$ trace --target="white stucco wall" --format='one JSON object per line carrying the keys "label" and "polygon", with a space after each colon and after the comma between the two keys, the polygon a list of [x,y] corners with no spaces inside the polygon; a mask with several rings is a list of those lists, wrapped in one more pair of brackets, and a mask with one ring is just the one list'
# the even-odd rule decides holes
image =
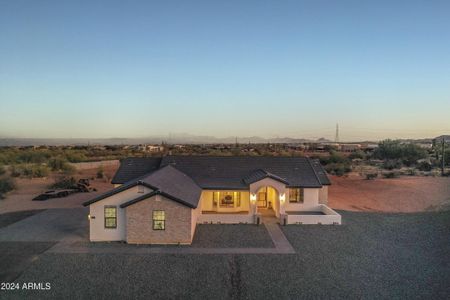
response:
{"label": "white stucco wall", "polygon": [[302,203],[295,203],[289,202],[288,198],[288,194],[286,197],[285,207],[285,211],[294,211],[309,210],[313,210],[318,207],[319,203],[319,188],[304,188],[304,202]]}
{"label": "white stucco wall", "polygon": [[[90,205],[90,241],[126,241],[126,214],[125,209],[120,208],[120,205],[126,202],[136,198],[144,194],[153,191],[145,186],[144,189],[144,193],[138,193],[138,185],[129,189],[94,203]],[[117,206],[117,227],[114,229],[104,227],[104,206]]]}
{"label": "white stucco wall", "polygon": [[319,203],[322,204],[328,204],[328,186],[323,186],[319,191]]}

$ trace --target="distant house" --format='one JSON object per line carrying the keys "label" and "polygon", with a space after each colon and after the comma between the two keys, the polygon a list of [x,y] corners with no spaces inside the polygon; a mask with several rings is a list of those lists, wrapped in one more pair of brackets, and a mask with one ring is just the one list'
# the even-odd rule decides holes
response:
{"label": "distant house", "polygon": [[123,160],[112,181],[117,187],[83,204],[90,207],[90,241],[125,241],[129,243],[170,244],[191,244],[197,224],[206,223],[224,224],[229,223],[242,223],[253,224],[262,222],[269,217],[278,219],[280,224],[341,224],[341,216],[327,206],[329,180],[324,170],[318,161],[303,157],[223,157],[201,156],[168,156],[161,158],[130,158]]}

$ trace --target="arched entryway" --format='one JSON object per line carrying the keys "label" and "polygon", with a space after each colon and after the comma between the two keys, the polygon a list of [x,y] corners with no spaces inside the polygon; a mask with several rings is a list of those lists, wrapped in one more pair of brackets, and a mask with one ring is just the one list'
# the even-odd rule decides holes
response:
{"label": "arched entryway", "polygon": [[279,209],[279,193],[274,187],[270,186],[264,186],[259,188],[256,194],[256,200],[257,210],[261,215],[270,216],[276,216]]}

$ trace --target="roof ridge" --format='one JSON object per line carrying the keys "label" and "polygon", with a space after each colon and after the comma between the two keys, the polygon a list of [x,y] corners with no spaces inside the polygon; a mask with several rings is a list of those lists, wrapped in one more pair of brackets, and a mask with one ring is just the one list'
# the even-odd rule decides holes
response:
{"label": "roof ridge", "polygon": [[309,164],[309,165],[313,171],[314,174],[318,182],[322,187],[323,185],[316,172],[316,171],[311,162],[311,158],[307,157],[306,157]]}

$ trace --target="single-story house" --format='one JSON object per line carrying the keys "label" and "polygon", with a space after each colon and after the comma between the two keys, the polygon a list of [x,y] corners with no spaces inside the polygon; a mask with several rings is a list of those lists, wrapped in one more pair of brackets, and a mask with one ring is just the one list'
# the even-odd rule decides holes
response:
{"label": "single-story house", "polygon": [[90,241],[124,241],[128,243],[149,244],[190,244],[194,237],[196,225],[203,223],[226,224],[240,223],[247,224],[258,224],[267,217],[277,218],[280,224],[341,224],[341,216],[327,206],[330,181],[319,162],[306,157],[269,157],[231,156],[227,157],[199,156],[166,156],[147,158],[130,158],[124,159],[111,182],[115,188],[83,204],[90,207]]}

